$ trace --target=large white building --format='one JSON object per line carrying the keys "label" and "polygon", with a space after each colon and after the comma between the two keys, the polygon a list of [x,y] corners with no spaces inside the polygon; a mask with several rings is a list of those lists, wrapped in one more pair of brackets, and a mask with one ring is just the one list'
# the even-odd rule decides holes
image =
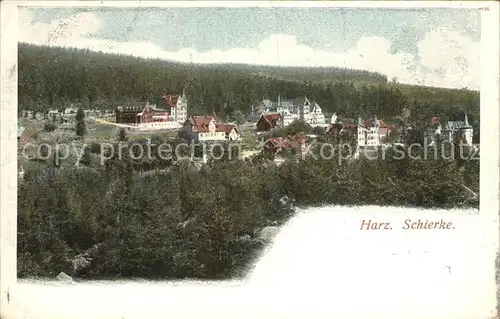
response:
{"label": "large white building", "polygon": [[272,113],[281,113],[284,127],[296,120],[302,119],[307,123],[313,126],[325,124],[325,117],[319,104],[314,101],[310,101],[307,97],[290,100],[282,100],[280,95],[277,101],[264,100],[259,104],[255,113],[267,114]]}
{"label": "large white building", "polygon": [[183,96],[175,95],[166,95],[162,97],[165,105],[170,108],[170,116],[172,120],[180,124],[184,124],[187,119],[187,114],[188,100],[184,89],[182,95]]}
{"label": "large white building", "polygon": [[382,145],[384,140],[387,136],[391,135],[392,132],[396,130],[396,126],[387,124],[381,119],[380,120],[375,117],[374,116],[373,120],[369,119],[364,121],[360,118],[358,118],[357,129],[357,141],[359,147],[374,147]]}
{"label": "large white building", "polygon": [[379,146],[381,138],[380,139],[380,134],[379,130],[380,126],[377,118],[368,125],[364,124],[361,118],[358,118],[357,133],[357,138],[358,146]]}

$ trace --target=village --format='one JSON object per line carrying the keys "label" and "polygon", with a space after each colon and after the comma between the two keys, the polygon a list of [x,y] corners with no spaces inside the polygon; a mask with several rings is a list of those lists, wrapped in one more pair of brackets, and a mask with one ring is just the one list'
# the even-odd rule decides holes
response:
{"label": "village", "polygon": [[[244,124],[226,123],[214,115],[188,115],[188,99],[184,90],[181,94],[167,94],[162,97],[162,108],[146,103],[132,103],[119,106],[112,110],[83,109],[87,128],[86,141],[78,140],[83,146],[93,142],[107,142],[115,139],[120,133],[136,139],[147,138],[155,134],[165,136],[169,139],[180,138],[191,143],[212,143],[225,142],[240,143],[243,149],[239,156],[244,159],[263,152],[272,154],[278,164],[283,162],[282,154],[288,149],[306,149],[310,143],[320,141],[324,142],[325,138],[351,135],[356,150],[352,156],[357,157],[366,150],[395,145],[404,145],[406,136],[412,131],[412,123],[393,124],[375,116],[368,118],[349,119],[335,113],[327,117],[318,103],[310,100],[307,96],[290,100],[281,99],[279,95],[277,101],[265,99],[253,106]],[[18,130],[19,148],[25,150],[27,143],[36,144],[44,139],[37,137],[42,133],[56,134],[56,141],[71,141],[75,131],[77,107],[71,105],[62,111],[50,110],[45,114],[28,111],[20,112],[20,125]],[[463,121],[448,121],[443,124],[438,116],[430,118],[423,136],[428,146],[432,146],[437,140],[460,143],[467,147],[478,147],[473,142],[473,128],[470,124],[466,112]],[[299,122],[310,128],[309,131],[300,131],[284,134],[279,133]],[[27,126],[35,126],[38,122],[39,131],[27,130]],[[31,152],[31,159],[37,157]]]}

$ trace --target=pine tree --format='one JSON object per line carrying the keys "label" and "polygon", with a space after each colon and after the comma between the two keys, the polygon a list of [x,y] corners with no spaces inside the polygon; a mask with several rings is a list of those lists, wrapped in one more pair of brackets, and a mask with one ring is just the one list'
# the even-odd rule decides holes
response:
{"label": "pine tree", "polygon": [[85,117],[84,111],[82,107],[79,107],[77,113],[75,117],[77,123],[76,124],[76,132],[77,136],[83,137],[85,135],[86,131],[86,125],[84,121],[84,117]]}

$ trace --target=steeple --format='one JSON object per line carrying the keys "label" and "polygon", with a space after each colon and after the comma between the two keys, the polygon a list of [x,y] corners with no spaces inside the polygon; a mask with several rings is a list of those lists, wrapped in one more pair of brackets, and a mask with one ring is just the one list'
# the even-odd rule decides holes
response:
{"label": "steeple", "polygon": [[462,126],[467,128],[471,127],[469,124],[467,113],[468,112],[465,112],[464,121],[464,126]]}

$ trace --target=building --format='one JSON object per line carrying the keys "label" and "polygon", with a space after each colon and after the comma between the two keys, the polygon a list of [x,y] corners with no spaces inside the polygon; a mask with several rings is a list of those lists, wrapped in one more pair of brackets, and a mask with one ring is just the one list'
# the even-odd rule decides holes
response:
{"label": "building", "polygon": [[306,97],[305,102],[309,105],[310,111],[308,117],[304,119],[307,123],[313,126],[317,125],[321,125],[325,124],[325,117],[319,104],[315,102],[310,102]]}
{"label": "building", "polygon": [[128,126],[128,127],[140,130],[152,130],[173,129],[177,129],[181,127],[179,124],[171,119],[168,112],[163,109],[158,109],[153,105],[147,104],[143,107],[137,105],[127,106],[121,106],[117,107],[115,112],[116,116],[116,123]]}
{"label": "building", "polygon": [[226,133],[226,140],[232,141],[236,141],[240,140],[241,136],[240,132],[235,124],[218,124],[218,130],[222,131]]}
{"label": "building", "polygon": [[63,112],[63,115],[66,116],[75,116],[77,112],[77,108],[70,106],[72,107],[66,107]]}
{"label": "building", "polygon": [[279,113],[280,115],[281,113],[282,122],[282,126],[287,126],[291,124],[293,122],[299,119],[298,114],[293,114],[288,111],[289,110],[284,110]]}
{"label": "building", "polygon": [[277,101],[265,100],[258,104],[256,109],[253,110],[253,114],[257,113],[262,115],[274,113],[278,113],[282,115],[283,122],[283,126],[287,126],[294,121],[300,119],[313,126],[318,125],[325,125],[325,118],[321,108],[317,102],[309,100],[307,97],[288,100],[283,100],[279,94]]}
{"label": "building", "polygon": [[85,117],[94,118],[100,118],[102,117],[102,113],[101,110],[95,109],[87,109],[85,110],[84,111]]}
{"label": "building", "polygon": [[379,132],[379,123],[376,119],[368,123],[364,122],[359,117],[357,128],[357,143],[358,147],[371,146],[378,146],[381,144],[381,140]]}
{"label": "building", "polygon": [[172,120],[181,124],[185,123],[187,119],[187,112],[188,102],[187,97],[184,89],[182,96],[169,94],[162,97],[163,102],[166,107],[171,109],[170,110]]}
{"label": "building", "polygon": [[227,140],[236,141],[240,139],[240,133],[236,126],[232,124],[219,123],[215,117],[211,116],[192,116],[185,121],[180,133],[184,138],[194,142],[211,141],[225,141]]}
{"label": "building", "polygon": [[389,136],[396,131],[396,126],[387,124],[384,120],[375,118],[367,120],[361,122],[361,118],[358,119],[357,132],[357,136],[358,146],[380,146],[385,138]]}
{"label": "building", "polygon": [[278,128],[283,126],[283,122],[282,117],[284,116],[280,113],[271,113],[267,114],[262,114],[259,120],[256,124],[256,128],[257,132],[268,132],[272,130],[273,129]]}
{"label": "building", "polygon": [[357,144],[362,147],[367,146],[380,146],[385,138],[396,132],[396,126],[388,124],[384,120],[375,118],[363,121],[360,117],[357,123],[335,123],[329,124],[325,131],[326,134],[337,136],[344,133],[351,132],[356,134],[357,138]]}
{"label": "building", "polygon": [[57,122],[61,120],[62,116],[61,112],[57,111],[59,110],[55,110],[51,109],[53,110],[49,110],[47,114],[48,120],[53,122]]}
{"label": "building", "polygon": [[278,137],[269,139],[264,143],[264,147],[263,151],[269,153],[276,154],[285,150],[293,149],[300,150],[303,155],[306,150],[307,145],[308,141],[308,137],[303,133],[299,133],[291,137],[286,138],[284,137]]}
{"label": "building", "polygon": [[473,128],[469,123],[467,113],[465,113],[464,117],[464,121],[448,121],[444,127],[439,126],[437,132],[436,130],[436,135],[440,135],[444,141],[452,142],[456,142],[463,141],[465,145],[472,146]]}

